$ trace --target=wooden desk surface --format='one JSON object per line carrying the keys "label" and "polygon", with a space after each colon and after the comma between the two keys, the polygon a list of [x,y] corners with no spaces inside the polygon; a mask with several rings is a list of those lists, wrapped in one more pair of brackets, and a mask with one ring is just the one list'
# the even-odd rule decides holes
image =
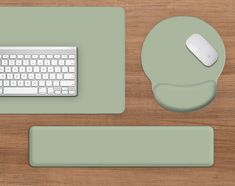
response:
{"label": "wooden desk surface", "polygon": [[[125,8],[126,12],[126,110],[123,114],[117,115],[0,115],[0,185],[47,185],[54,186],[74,185],[105,186],[126,185],[151,186],[155,185],[168,186],[179,186],[183,185],[192,186],[235,186],[235,180],[235,74],[235,0],[128,0],[124,1],[118,0],[107,0],[97,1],[89,0],[85,1],[73,0],[0,0],[0,6],[120,6]],[[28,129],[34,125],[209,125],[214,127],[215,131],[215,163],[213,167],[209,168],[33,168],[28,165]],[[141,67],[140,58],[142,44],[146,35],[155,24],[167,17],[181,15],[195,16],[203,19],[216,28],[221,35],[225,43],[227,55],[225,68],[218,82],[218,89],[217,96],[211,104],[202,110],[190,113],[175,113],[167,111],[160,107],[155,101],[153,97],[150,84]]]}

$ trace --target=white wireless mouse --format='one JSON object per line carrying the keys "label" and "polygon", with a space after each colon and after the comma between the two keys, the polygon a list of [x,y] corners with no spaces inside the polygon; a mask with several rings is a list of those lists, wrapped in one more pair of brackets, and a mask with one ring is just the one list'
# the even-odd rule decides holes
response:
{"label": "white wireless mouse", "polygon": [[212,66],[217,60],[218,58],[218,54],[211,44],[203,37],[199,34],[192,34],[186,41],[186,45],[189,50],[199,59],[201,63],[208,67]]}

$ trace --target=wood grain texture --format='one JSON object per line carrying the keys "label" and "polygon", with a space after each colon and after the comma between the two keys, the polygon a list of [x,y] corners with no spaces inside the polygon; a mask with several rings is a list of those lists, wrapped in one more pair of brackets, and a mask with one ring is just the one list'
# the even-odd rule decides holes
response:
{"label": "wood grain texture", "polygon": [[[124,113],[119,115],[0,115],[0,185],[39,185],[62,186],[73,185],[106,186],[122,186],[126,185],[131,186],[137,185],[138,186],[179,186],[183,185],[192,186],[235,186],[235,180],[235,74],[235,0],[128,0],[124,1],[118,0],[102,0],[98,1],[90,0],[60,0],[0,0],[0,6],[120,6],[125,8],[126,12],[126,109]],[[215,128],[215,163],[213,167],[209,168],[33,168],[28,165],[28,129],[34,125],[209,125]],[[141,48],[145,37],[152,27],[161,20],[171,16],[176,16],[181,15],[196,16],[208,22],[217,29],[225,42],[227,57],[225,68],[218,82],[218,89],[217,96],[213,102],[205,108],[195,112],[189,113],[175,113],[167,111],[160,107],[154,100],[151,89],[150,82],[143,72],[140,61]]]}

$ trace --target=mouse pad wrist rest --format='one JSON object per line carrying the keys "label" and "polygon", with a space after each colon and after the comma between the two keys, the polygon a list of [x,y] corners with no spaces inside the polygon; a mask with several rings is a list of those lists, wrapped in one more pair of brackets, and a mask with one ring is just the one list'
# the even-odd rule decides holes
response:
{"label": "mouse pad wrist rest", "polygon": [[124,9],[117,7],[0,7],[0,21],[1,29],[0,40],[1,46],[74,46],[78,47],[78,97],[0,97],[0,114],[74,114],[85,113],[83,114],[123,113],[125,106],[125,42],[124,38],[125,34],[125,21]]}
{"label": "mouse pad wrist rest", "polygon": [[31,166],[36,167],[208,167],[212,165],[214,161],[214,132],[213,128],[205,126],[119,126],[35,126],[30,128],[29,135],[29,162]]}
{"label": "mouse pad wrist rest", "polygon": [[[179,16],[177,17],[172,17],[164,20],[159,23],[150,31],[145,40],[142,49],[141,59],[143,68],[145,73],[150,80],[151,81],[153,93],[157,101],[165,108],[172,111],[185,112],[196,110],[205,106],[213,99],[216,94],[216,87],[217,81],[223,69],[225,62],[225,50],[223,42],[220,36],[214,28],[204,21],[195,17]],[[198,33],[208,40],[208,41],[216,50],[218,54],[218,59],[214,65],[210,67],[207,67],[200,62],[186,47],[186,41],[193,33]]]}
{"label": "mouse pad wrist rest", "polygon": [[[168,108],[170,110],[181,112],[186,112],[193,111],[193,110],[201,108],[206,105],[210,102],[212,101],[216,94],[216,82],[212,81],[209,81],[198,84],[184,86],[167,84],[160,84],[154,87],[153,91],[154,93],[155,98],[158,100],[159,104],[163,106],[164,108]],[[198,96],[193,96],[196,94]]]}

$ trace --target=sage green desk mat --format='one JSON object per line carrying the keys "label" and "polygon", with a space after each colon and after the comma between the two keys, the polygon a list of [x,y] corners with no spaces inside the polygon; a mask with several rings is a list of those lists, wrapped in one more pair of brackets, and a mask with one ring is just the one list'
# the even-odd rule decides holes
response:
{"label": "sage green desk mat", "polygon": [[123,112],[125,105],[125,40],[125,17],[124,9],[117,7],[2,7],[0,10],[0,40],[1,46],[78,46],[78,87],[79,97],[0,97],[0,114],[10,113],[13,114],[17,113],[44,114],[54,114],[101,113],[119,113]]}
{"label": "sage green desk mat", "polygon": [[144,167],[148,166],[153,167],[157,166],[162,167],[208,167],[214,164],[214,132],[211,127],[203,126],[178,126],[176,127],[170,126],[113,126],[35,126],[30,128],[29,135],[29,164],[34,167],[121,167]]}

